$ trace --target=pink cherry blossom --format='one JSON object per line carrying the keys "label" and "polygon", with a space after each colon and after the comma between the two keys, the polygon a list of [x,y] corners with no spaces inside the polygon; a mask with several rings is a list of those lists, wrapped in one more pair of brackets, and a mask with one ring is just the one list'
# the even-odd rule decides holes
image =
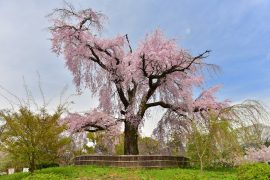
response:
{"label": "pink cherry blossom", "polygon": [[246,151],[246,155],[245,155],[241,157],[237,157],[236,160],[236,164],[238,165],[243,163],[247,163],[264,162],[270,162],[270,147],[263,146],[259,148],[254,148],[252,147],[247,149]]}

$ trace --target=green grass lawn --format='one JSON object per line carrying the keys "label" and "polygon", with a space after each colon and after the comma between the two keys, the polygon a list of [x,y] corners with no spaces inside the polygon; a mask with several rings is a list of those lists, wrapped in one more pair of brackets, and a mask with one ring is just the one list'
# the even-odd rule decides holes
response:
{"label": "green grass lawn", "polygon": [[66,167],[49,168],[36,171],[32,177],[29,173],[19,173],[7,176],[0,176],[0,180],[16,180],[25,179],[48,180],[53,179],[51,180],[74,179],[79,180],[102,179],[160,179],[164,180],[169,179],[183,179],[187,180],[198,179],[206,179],[204,180],[214,179],[218,180],[222,179],[226,179],[230,180],[233,179],[237,179],[236,174],[236,170],[232,169],[212,170],[206,170],[202,172],[197,169],[182,169],[178,168],[166,169],[131,169],[117,168],[105,167],[83,166],[70,166]]}

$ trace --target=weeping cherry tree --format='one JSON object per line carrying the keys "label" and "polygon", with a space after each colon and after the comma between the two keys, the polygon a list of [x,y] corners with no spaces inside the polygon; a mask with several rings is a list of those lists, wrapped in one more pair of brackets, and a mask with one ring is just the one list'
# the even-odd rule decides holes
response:
{"label": "weeping cherry tree", "polygon": [[108,38],[102,36],[103,23],[107,19],[105,15],[92,9],[76,10],[72,5],[66,5],[66,7],[54,10],[49,16],[52,23],[50,30],[51,33],[52,51],[59,55],[63,53],[66,66],[71,72],[73,76],[75,84],[79,91],[83,86],[90,90],[92,94],[99,97],[99,105],[98,110],[84,114],[74,113],[69,114],[67,118],[71,121],[70,126],[72,131],[77,132],[83,130],[90,131],[107,130],[110,135],[119,132],[121,123],[124,123],[124,154],[139,154],[138,149],[138,129],[145,119],[146,111],[157,106],[171,110],[184,117],[190,114],[199,114],[210,109],[221,109],[225,104],[217,102],[213,96],[214,92],[218,90],[218,86],[216,86],[204,91],[199,97],[194,98],[193,87],[202,87],[204,82],[202,72],[205,68],[210,69],[214,69],[217,67],[204,61],[209,54],[208,50],[195,56],[191,55],[188,51],[178,46],[175,40],[166,38],[160,30],[156,30],[149,34],[139,42],[137,47],[133,49],[127,34],[119,35],[114,37]]}

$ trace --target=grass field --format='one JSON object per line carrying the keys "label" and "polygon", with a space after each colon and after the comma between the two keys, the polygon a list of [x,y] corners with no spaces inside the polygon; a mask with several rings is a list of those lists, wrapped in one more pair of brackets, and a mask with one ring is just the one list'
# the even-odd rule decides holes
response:
{"label": "grass field", "polygon": [[0,180],[18,180],[22,179],[51,180],[60,180],[64,179],[71,180],[73,179],[78,180],[101,179],[163,179],[181,179],[185,180],[200,179],[206,179],[204,180],[214,179],[218,180],[223,179],[227,179],[229,180],[233,179],[237,179],[236,174],[236,170],[232,169],[212,170],[206,170],[202,172],[197,169],[182,169],[178,168],[168,169],[132,169],[116,168],[104,167],[82,166],[69,166],[67,167],[48,168],[36,171],[32,176],[27,173],[19,173],[7,176],[0,176]]}

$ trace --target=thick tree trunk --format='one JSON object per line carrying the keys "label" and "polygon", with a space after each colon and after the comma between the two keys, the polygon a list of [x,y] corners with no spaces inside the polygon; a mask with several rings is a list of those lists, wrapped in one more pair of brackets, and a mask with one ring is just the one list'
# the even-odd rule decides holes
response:
{"label": "thick tree trunk", "polygon": [[125,122],[124,139],[124,154],[127,155],[137,155],[139,154],[138,145],[138,126],[134,125],[129,122]]}

